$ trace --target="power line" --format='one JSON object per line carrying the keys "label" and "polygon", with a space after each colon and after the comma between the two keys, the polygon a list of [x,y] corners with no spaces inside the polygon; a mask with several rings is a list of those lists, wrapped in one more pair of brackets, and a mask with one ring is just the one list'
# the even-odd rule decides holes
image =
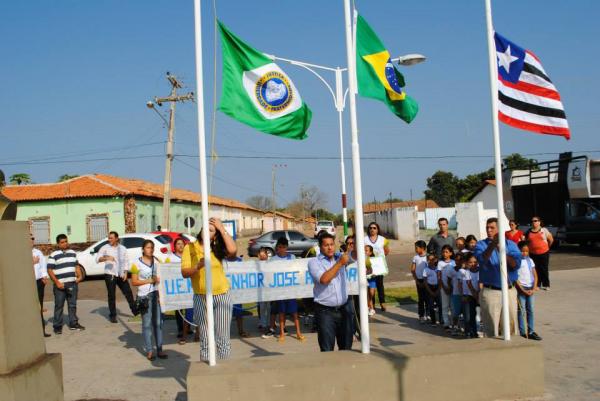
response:
{"label": "power line", "polygon": [[[100,158],[72,160],[72,159],[61,160],[49,161],[43,161],[39,162],[35,161],[23,162],[0,163],[0,165],[4,166],[17,165],[33,165],[54,164],[77,163],[91,162],[100,161],[104,161],[123,160],[123,157],[112,157],[108,158]],[[152,158],[163,157],[165,156],[161,154],[162,155],[150,155],[132,156],[128,156],[127,160]]]}

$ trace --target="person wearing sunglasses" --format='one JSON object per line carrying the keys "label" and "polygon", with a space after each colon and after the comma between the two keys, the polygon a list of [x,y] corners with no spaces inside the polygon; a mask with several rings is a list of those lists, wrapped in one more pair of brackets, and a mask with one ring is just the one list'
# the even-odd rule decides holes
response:
{"label": "person wearing sunglasses", "polygon": [[549,230],[543,227],[542,221],[539,216],[534,216],[531,221],[531,228],[527,231],[525,236],[529,246],[529,255],[534,262],[537,275],[539,279],[539,288],[543,290],[549,290],[550,286],[549,275],[549,259],[550,249],[554,240],[552,235]]}
{"label": "person wearing sunglasses", "polygon": [[[364,245],[368,245],[372,246],[374,252],[374,256],[386,256],[390,253],[389,244],[389,240],[380,234],[380,226],[375,222],[370,222],[368,226],[367,235],[364,240]],[[382,312],[386,312],[385,301],[384,275],[377,275],[372,277],[375,278],[376,285],[379,303]]]}

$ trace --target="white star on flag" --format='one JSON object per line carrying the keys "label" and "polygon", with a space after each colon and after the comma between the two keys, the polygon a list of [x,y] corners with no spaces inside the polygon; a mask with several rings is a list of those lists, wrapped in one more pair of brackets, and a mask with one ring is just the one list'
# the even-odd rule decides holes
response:
{"label": "white star on flag", "polygon": [[518,57],[513,56],[510,51],[510,45],[509,45],[504,53],[500,52],[497,52],[498,62],[499,60],[499,65],[503,67],[506,71],[508,73],[510,73],[509,68],[510,70],[510,64],[516,60],[518,60]]}

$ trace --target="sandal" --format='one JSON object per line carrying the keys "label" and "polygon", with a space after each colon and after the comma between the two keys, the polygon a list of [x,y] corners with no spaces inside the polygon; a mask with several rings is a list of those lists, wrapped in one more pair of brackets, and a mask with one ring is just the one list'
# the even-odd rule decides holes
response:
{"label": "sandal", "polygon": [[157,358],[164,359],[168,359],[168,354],[167,354],[163,352],[158,352],[157,356],[159,357]]}
{"label": "sandal", "polygon": [[304,335],[300,334],[301,335],[297,335],[297,337],[296,337],[298,341],[303,342],[307,339],[306,338]]}
{"label": "sandal", "polygon": [[148,352],[146,356],[149,361],[154,361],[155,359],[155,357],[152,352]]}
{"label": "sandal", "polygon": [[186,344],[186,340],[185,338],[181,338],[180,340],[179,338],[178,344],[180,345],[184,345]]}
{"label": "sandal", "polygon": [[285,341],[285,337],[283,336],[279,336],[278,338],[278,342],[280,343],[284,343]]}

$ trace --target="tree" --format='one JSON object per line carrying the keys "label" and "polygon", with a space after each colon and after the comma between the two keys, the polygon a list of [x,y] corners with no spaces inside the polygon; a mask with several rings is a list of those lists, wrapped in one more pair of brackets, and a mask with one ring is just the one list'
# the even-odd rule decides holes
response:
{"label": "tree", "polygon": [[80,176],[78,175],[74,175],[64,174],[59,177],[57,182],[61,182],[69,180]]}
{"label": "tree", "polygon": [[518,153],[513,153],[504,158],[503,161],[504,167],[510,169],[529,169],[532,164],[536,164],[538,161],[534,159],[529,159],[524,157]]}
{"label": "tree", "polygon": [[18,173],[10,176],[9,180],[10,184],[15,185],[23,185],[30,184],[32,183],[30,175],[25,173]]}
{"label": "tree", "polygon": [[317,210],[315,209],[323,208],[327,200],[327,195],[323,192],[316,186],[312,185],[313,186],[302,187],[300,191],[299,200],[308,212],[312,214],[312,211]]}
{"label": "tree", "polygon": [[258,195],[247,198],[246,203],[251,206],[258,209],[268,211],[272,210],[272,199],[268,197],[259,195]]}
{"label": "tree", "polygon": [[460,185],[460,179],[452,173],[445,171],[439,170],[427,179],[427,186],[429,189],[425,191],[426,198],[433,200],[440,206],[443,207],[453,206],[460,197],[459,187]]}

